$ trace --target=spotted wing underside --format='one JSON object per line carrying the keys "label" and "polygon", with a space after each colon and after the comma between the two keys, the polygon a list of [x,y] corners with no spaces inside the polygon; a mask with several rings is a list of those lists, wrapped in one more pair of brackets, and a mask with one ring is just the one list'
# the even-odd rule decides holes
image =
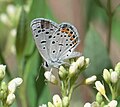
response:
{"label": "spotted wing underside", "polygon": [[60,62],[65,60],[66,59],[80,56],[80,53],[78,52],[74,52],[74,50],[79,43],[80,42],[78,33],[76,28],[70,24],[68,23],[61,23],[63,24],[59,24],[59,28],[53,33],[52,40],[50,42],[50,56],[53,61],[57,61],[56,60],[60,61]]}
{"label": "spotted wing underside", "polygon": [[38,19],[34,19],[31,23],[31,26],[34,40],[35,40],[36,45],[39,51],[39,52],[45,61],[47,61],[51,60],[50,57],[49,53],[50,49],[50,44],[53,34],[58,28],[58,24],[48,19],[40,18],[36,18]]}

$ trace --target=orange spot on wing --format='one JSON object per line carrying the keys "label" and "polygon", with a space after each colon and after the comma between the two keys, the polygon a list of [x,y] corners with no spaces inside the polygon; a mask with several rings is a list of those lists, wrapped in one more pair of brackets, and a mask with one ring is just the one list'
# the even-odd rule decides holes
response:
{"label": "orange spot on wing", "polygon": [[71,34],[70,31],[68,35],[71,37],[73,34]]}
{"label": "orange spot on wing", "polygon": [[75,39],[73,38],[72,36],[70,39],[71,41]]}

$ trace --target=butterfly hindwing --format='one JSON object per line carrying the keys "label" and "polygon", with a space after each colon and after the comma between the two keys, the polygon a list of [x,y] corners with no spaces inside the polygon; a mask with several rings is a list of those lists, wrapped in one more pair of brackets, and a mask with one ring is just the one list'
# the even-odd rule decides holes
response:
{"label": "butterfly hindwing", "polygon": [[55,38],[53,38],[53,44],[51,41],[50,48],[51,46],[50,51],[51,54],[52,52],[51,57],[55,60],[57,60],[62,61],[66,59],[80,56],[80,53],[78,52],[74,52],[74,50],[79,43],[80,42],[78,33],[76,28],[70,24],[68,23],[62,23],[61,25],[60,23],[58,30],[55,31],[55,33],[53,33],[53,37],[57,37]]}

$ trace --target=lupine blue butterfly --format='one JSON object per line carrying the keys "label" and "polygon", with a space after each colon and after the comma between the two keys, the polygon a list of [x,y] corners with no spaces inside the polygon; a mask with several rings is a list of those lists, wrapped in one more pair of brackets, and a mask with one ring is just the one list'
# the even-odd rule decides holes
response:
{"label": "lupine blue butterfly", "polygon": [[75,57],[79,57],[80,55],[80,53],[79,52],[75,52],[74,50],[79,43],[80,42],[79,37],[79,35],[76,28],[72,25],[68,23],[64,23],[58,24],[52,21],[52,20],[41,18],[37,18],[33,20],[32,19],[31,25],[33,36],[34,39],[37,47],[39,51],[39,52],[43,58],[45,62],[44,65],[45,66],[49,68],[53,67],[57,68],[61,65],[66,63],[65,60],[71,58]]}

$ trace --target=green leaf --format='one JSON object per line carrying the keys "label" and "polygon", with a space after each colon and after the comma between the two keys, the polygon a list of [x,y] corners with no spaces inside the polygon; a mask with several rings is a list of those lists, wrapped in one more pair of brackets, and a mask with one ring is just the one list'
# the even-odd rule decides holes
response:
{"label": "green leaf", "polygon": [[[86,76],[97,75],[101,74],[103,70],[105,68],[112,68],[111,62],[105,46],[104,45],[99,35],[95,30],[93,26],[91,25],[87,33],[86,39],[85,42],[84,56],[90,58],[90,64],[89,66],[85,72],[85,74]],[[103,75],[99,75],[101,76]]]}
{"label": "green leaf", "polygon": [[[50,96],[49,93],[48,89],[47,91],[47,86],[45,86],[44,75],[44,70],[45,69],[41,68],[42,59],[41,61],[39,60],[40,58],[38,54],[39,54],[36,50],[30,59],[27,63],[27,65],[25,71],[25,78],[28,78],[27,83],[27,87],[28,99],[30,107],[38,107],[39,103],[38,101],[41,99],[44,99],[44,102],[47,102],[49,98],[48,96]],[[37,80],[37,77],[39,74],[39,78]],[[40,75],[39,73],[40,70]],[[47,99],[46,97],[47,95]]]}
{"label": "green leaf", "polygon": [[23,7],[22,9],[19,22],[17,30],[16,44],[16,51],[18,56],[19,56],[23,55],[26,43],[27,37],[27,28],[26,30],[27,26],[27,22],[26,24],[27,20],[27,16],[25,11]]}
{"label": "green leaf", "polygon": [[[35,44],[32,34],[31,28],[29,26],[28,31],[27,38],[28,38],[26,42],[25,53],[26,56],[29,56],[29,60],[30,60],[27,65],[28,65],[27,69],[25,70],[26,74],[24,75],[30,75],[25,77],[28,78],[28,86],[27,91],[28,95],[28,99],[30,107],[38,107],[39,104],[46,103],[48,102],[50,94],[49,95],[49,90],[47,86],[45,85],[44,78],[44,69],[40,69],[40,67],[42,63],[42,58],[41,58],[35,45]],[[31,21],[36,18],[43,17],[45,17],[47,13],[45,0],[33,0],[31,7],[30,12],[28,15],[28,22],[30,26]],[[39,74],[39,78],[37,81],[36,79]]]}

